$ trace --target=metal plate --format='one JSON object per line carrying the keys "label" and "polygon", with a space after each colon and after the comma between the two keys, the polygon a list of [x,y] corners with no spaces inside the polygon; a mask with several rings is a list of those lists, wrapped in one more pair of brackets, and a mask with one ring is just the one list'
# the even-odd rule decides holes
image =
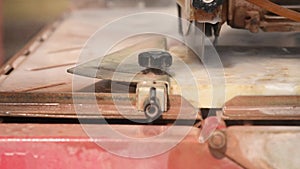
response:
{"label": "metal plate", "polygon": [[114,79],[115,80],[125,82],[131,82],[132,76],[142,71],[144,68],[139,66],[137,56],[135,57],[136,59],[129,63],[121,65],[123,67],[118,67],[128,56],[135,52],[151,48],[160,49],[165,50],[166,44],[166,39],[162,36],[154,35],[151,37],[145,38],[130,46],[126,48],[107,55],[82,64],[73,68],[68,69],[67,72],[75,74],[95,78],[108,80],[112,80],[116,72],[120,75],[116,76],[121,79]]}
{"label": "metal plate", "polygon": [[300,120],[300,96],[238,96],[231,100],[226,103],[223,109],[223,118],[227,120]]}

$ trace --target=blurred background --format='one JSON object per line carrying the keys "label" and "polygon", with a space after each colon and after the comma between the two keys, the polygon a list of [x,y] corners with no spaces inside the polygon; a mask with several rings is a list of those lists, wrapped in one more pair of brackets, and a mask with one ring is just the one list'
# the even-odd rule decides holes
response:
{"label": "blurred background", "polygon": [[143,8],[148,7],[171,6],[175,6],[175,0],[0,0],[0,66],[4,63],[15,54],[31,39],[44,27],[58,18],[69,11],[84,8],[99,8],[99,10],[106,8]]}

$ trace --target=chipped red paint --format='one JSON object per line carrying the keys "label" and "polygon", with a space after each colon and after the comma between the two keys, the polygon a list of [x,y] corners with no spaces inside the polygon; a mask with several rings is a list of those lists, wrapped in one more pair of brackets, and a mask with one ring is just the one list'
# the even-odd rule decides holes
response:
{"label": "chipped red paint", "polygon": [[[130,169],[141,168],[145,169],[152,168],[158,168],[179,169],[186,168],[190,169],[209,168],[240,168],[239,166],[225,157],[214,157],[210,152],[206,143],[202,144],[198,143],[199,129],[193,128],[189,134],[174,148],[160,155],[148,158],[140,159],[126,158],[115,155],[108,152],[94,142],[105,142],[114,145],[126,151],[126,140],[122,140],[103,138],[91,139],[85,134],[80,125],[76,124],[0,124],[0,168],[3,169],[61,169],[69,168],[74,169],[106,169],[115,168]],[[150,134],[140,132],[149,130],[138,130],[141,128],[161,128],[161,126],[128,126],[116,125],[114,127],[127,134],[134,137],[147,136]],[[91,125],[91,127],[99,128],[102,125]],[[157,145],[161,144],[158,140]]]}

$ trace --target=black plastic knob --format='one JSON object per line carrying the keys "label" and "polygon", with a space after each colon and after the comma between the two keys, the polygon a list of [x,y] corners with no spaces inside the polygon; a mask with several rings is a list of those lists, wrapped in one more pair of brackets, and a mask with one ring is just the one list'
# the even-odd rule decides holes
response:
{"label": "black plastic knob", "polygon": [[212,12],[219,6],[223,3],[223,0],[193,0],[193,4],[192,2],[193,7],[197,9],[201,9],[205,11],[206,12],[210,13]]}
{"label": "black plastic knob", "polygon": [[166,68],[171,66],[172,64],[172,57],[168,52],[162,51],[147,51],[149,52],[144,52],[139,54],[138,59],[139,65],[142,67],[148,68],[161,69],[166,69]]}

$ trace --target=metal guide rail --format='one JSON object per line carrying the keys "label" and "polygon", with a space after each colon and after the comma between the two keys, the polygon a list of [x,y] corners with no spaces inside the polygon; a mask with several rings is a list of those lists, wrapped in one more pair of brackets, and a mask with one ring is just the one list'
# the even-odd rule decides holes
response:
{"label": "metal guide rail", "polygon": [[222,116],[224,120],[300,120],[300,96],[238,96],[231,100],[226,103],[223,109]]}
{"label": "metal guide rail", "polygon": [[[87,118],[124,119],[124,116],[133,119],[145,119],[144,113],[137,111],[135,106],[136,99],[135,94],[120,94],[98,93],[94,94],[90,93],[0,93],[1,96],[0,101],[0,116],[5,117],[29,117],[52,118]],[[174,95],[169,97],[169,107],[168,111],[162,114],[162,120],[174,120],[178,119],[185,120],[201,120],[199,113],[182,97]],[[79,110],[79,106],[84,112]],[[76,113],[76,107],[78,111]]]}
{"label": "metal guide rail", "polygon": [[[123,117],[119,112],[115,104],[119,103],[122,108],[121,110],[131,110],[135,108],[136,96],[135,94],[121,94],[99,93],[94,94],[90,93],[9,93],[3,93],[2,91],[0,101],[0,116],[10,116],[41,117],[74,118],[95,118],[99,117],[104,118],[122,119]],[[229,101],[224,105],[223,110],[217,113],[225,120],[300,120],[300,96],[238,96]],[[177,120],[179,112],[183,112],[184,116],[179,116],[183,119],[201,119],[201,115],[183,98],[180,96],[172,95],[169,97],[170,105],[167,107],[171,109],[164,113],[162,119],[171,120]],[[90,107],[91,112],[86,114],[76,113],[75,107],[80,104],[82,106],[86,106],[87,110]],[[137,114],[133,112],[125,111],[125,115],[138,119],[146,117],[142,114]],[[91,105],[96,103],[99,108],[100,112],[94,112]],[[131,106],[127,104],[131,102]]]}

